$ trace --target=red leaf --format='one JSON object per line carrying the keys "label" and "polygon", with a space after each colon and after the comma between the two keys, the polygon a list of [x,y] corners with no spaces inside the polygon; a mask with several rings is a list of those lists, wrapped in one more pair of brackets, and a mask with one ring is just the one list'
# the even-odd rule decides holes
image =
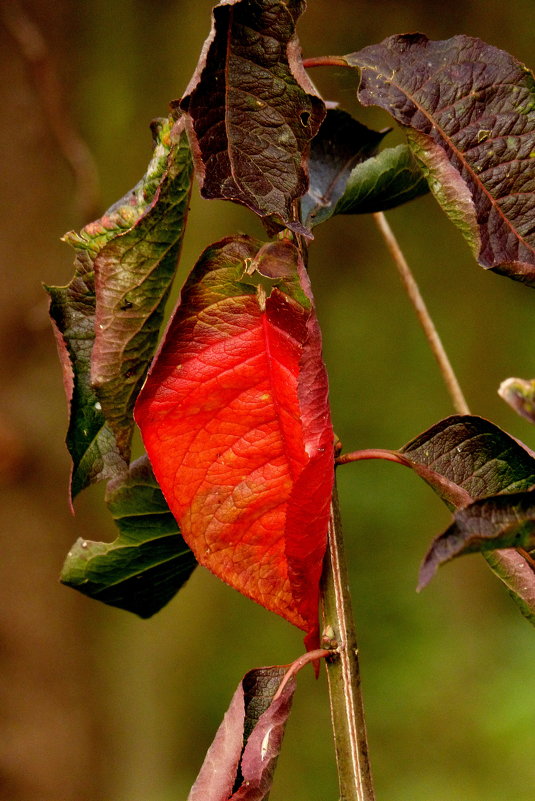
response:
{"label": "red leaf", "polygon": [[309,648],[317,643],[319,584],[326,539],[333,475],[333,435],[329,412],[326,373],[321,358],[321,339],[306,274],[296,248],[287,240],[263,245],[245,236],[226,239],[205,250],[182,292],[182,298],[136,406],[136,417],[156,476],[186,540],[198,561],[239,591],[306,631]]}

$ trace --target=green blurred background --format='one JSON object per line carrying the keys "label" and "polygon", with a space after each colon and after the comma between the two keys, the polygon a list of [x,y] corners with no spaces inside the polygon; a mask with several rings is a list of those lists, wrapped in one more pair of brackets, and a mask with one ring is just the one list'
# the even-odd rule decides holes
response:
{"label": "green blurred background", "polygon": [[[3,532],[0,571],[0,801],[184,801],[236,684],[250,667],[292,661],[302,650],[301,634],[199,569],[175,600],[152,620],[142,621],[77,595],[56,582],[64,555],[75,538],[112,539],[115,529],[101,510],[101,487],[84,493],[72,518],[67,503],[68,458],[63,444],[66,416],[61,377],[40,282],[63,284],[71,277],[72,253],[58,241],[63,232],[87,222],[76,205],[74,182],[43,109],[27,58],[0,21],[0,148],[1,152],[0,493]],[[389,463],[369,463],[344,467],[339,480],[359,640],[372,763],[379,801],[532,801],[535,796],[535,692],[531,685],[535,660],[535,634],[480,558],[472,555],[447,566],[420,596],[415,593],[418,564],[430,540],[450,519],[440,501],[413,474]],[[93,154],[101,181],[98,214],[138,181],[150,156],[149,124],[186,87],[210,24],[210,0],[25,1],[24,9],[43,35],[73,119]],[[336,218],[316,230],[310,267],[324,339],[335,427],[346,448],[397,447],[452,411],[449,398],[371,218]],[[478,268],[462,238],[428,196],[388,215],[419,281],[474,413],[488,417],[533,447],[535,431],[500,402],[495,390],[505,376],[535,376],[533,294],[529,289]],[[421,30],[435,39],[461,32],[479,36],[533,66],[534,0],[365,1],[311,0],[299,30],[305,56],[351,52],[393,33]],[[324,676],[316,683],[310,670],[301,675],[271,801],[334,801],[338,795]],[[195,190],[181,268],[183,277],[205,245],[236,230],[263,234],[247,210],[220,202],[200,200]],[[350,72],[317,69],[312,76],[327,99],[336,99],[370,126],[389,126],[388,116],[372,110],[357,112]],[[0,0],[5,13],[15,0]]]}

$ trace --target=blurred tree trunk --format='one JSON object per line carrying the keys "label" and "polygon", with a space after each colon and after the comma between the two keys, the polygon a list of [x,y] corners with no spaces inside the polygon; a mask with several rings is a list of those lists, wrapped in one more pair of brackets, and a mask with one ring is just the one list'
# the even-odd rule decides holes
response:
{"label": "blurred tree trunk", "polygon": [[[75,525],[67,506],[68,461],[57,432],[65,427],[65,407],[53,338],[47,320],[47,301],[40,282],[65,283],[71,255],[58,239],[67,224],[79,224],[72,210],[73,183],[51,130],[33,81],[28,61],[0,18],[1,108],[4,120],[0,130],[0,194],[4,200],[0,222],[0,261],[2,265],[2,285],[0,293],[0,504],[2,511],[2,556],[0,564],[0,704],[2,724],[0,743],[0,798],[4,801],[91,801],[102,798],[100,752],[97,748],[98,695],[92,691],[91,649],[81,599],[58,584],[57,577],[66,551],[72,542]],[[24,5],[30,18],[36,21],[52,54],[66,65],[69,48],[67,2],[43,3],[35,0]],[[77,521],[78,534],[90,535],[91,518]],[[12,0],[5,0],[4,13],[16,8]],[[28,47],[33,46],[28,29]]]}

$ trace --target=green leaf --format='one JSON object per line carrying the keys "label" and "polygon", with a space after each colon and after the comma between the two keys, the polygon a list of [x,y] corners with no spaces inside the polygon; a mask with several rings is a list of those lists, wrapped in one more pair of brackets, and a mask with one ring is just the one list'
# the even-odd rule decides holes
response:
{"label": "green leaf", "polygon": [[111,543],[78,540],[68,555],[61,574],[62,583],[106,604],[130,611],[146,619],[161,609],[176,593],[190,576],[197,563],[181,536],[176,522],[170,511],[154,477],[147,458],[143,457],[131,465],[128,476],[110,483],[107,488],[106,502],[119,530],[119,536]]}
{"label": "green leaf", "polygon": [[445,211],[462,230],[482,266],[535,286],[535,171],[533,157],[535,150],[535,81],[529,70],[510,55],[475,38],[459,35],[445,41],[431,41],[421,34],[406,34],[392,37],[345,57],[347,63],[360,71],[359,101],[364,105],[377,105],[388,111],[408,132],[410,145],[422,165],[430,188]]}
{"label": "green leaf", "polygon": [[325,114],[325,108],[302,66],[300,49],[295,30],[296,23],[305,8],[304,0],[223,0],[214,8],[212,31],[204,45],[200,60],[180,105],[185,113],[203,197],[228,199],[245,205],[269,223],[277,222],[307,236],[311,236],[296,217],[295,203],[308,189],[307,160],[311,140],[315,135]]}
{"label": "green leaf", "polygon": [[304,224],[310,227],[326,220],[333,214],[337,202],[342,195],[354,165],[369,159],[376,151],[387,131],[377,132],[369,129],[353,118],[348,113],[338,109],[329,109],[319,131],[312,141],[309,162],[309,188],[307,193],[301,200],[301,214]]}
{"label": "green leaf", "polygon": [[190,195],[192,168],[191,156],[181,120],[173,126],[172,120],[164,120],[159,124],[154,155],[144,178],[129,198],[132,221],[127,231],[115,230],[95,257],[96,293],[96,335],[92,353],[91,378],[108,424],[114,432],[120,452],[128,461],[133,427],[133,407],[156,348],[165,306],[175,273],[183,236]]}
{"label": "green leaf", "polygon": [[75,276],[67,287],[45,287],[51,297],[50,312],[63,371],[65,389],[69,408],[69,421],[66,442],[72,461],[70,484],[70,495],[72,499],[83,489],[93,483],[103,480],[109,480],[126,472],[128,466],[119,452],[114,436],[103,415],[100,402],[90,382],[90,363],[95,334],[95,293],[93,264],[89,252],[82,251],[77,254],[75,262]]}
{"label": "green leaf", "polygon": [[535,380],[529,380],[518,378],[510,378],[503,381],[499,389],[499,395],[520,415],[524,417],[532,423],[535,423]]}
{"label": "green leaf", "polygon": [[144,177],[137,186],[96,221],[85,226],[80,233],[70,232],[64,238],[76,251],[74,278],[66,287],[45,287],[51,298],[50,313],[56,335],[69,407],[67,446],[72,458],[71,497],[96,481],[108,480],[126,473],[133,427],[132,407],[156,346],[164,305],[174,273],[183,230],[191,182],[191,159],[181,124],[170,119],[153,123],[154,154]]}
{"label": "green leaf", "polygon": [[345,191],[334,209],[334,214],[360,214],[384,211],[399,206],[427,193],[429,189],[427,182],[409,146],[401,144],[395,147],[382,150],[378,155],[367,159],[353,168],[346,185]]}

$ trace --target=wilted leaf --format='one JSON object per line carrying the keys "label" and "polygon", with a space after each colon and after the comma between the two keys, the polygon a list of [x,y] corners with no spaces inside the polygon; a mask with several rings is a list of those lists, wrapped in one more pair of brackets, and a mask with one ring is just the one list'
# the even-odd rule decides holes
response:
{"label": "wilted leaf", "polygon": [[61,576],[61,582],[104,603],[133,612],[144,618],[149,617],[162,608],[176,593],[190,576],[196,565],[193,555],[182,539],[176,521],[171,513],[159,488],[146,457],[142,457],[131,465],[128,476],[123,480],[117,480],[107,485],[106,502],[119,530],[119,535],[113,543],[78,540],[67,557]]}
{"label": "wilted leaf", "polygon": [[499,389],[499,395],[519,414],[535,424],[535,380],[527,380],[519,378],[509,378],[502,382]]}
{"label": "wilted leaf", "polygon": [[344,193],[338,202],[334,211],[335,214],[361,214],[385,211],[408,202],[427,193],[429,189],[427,182],[410,148],[404,144],[382,150],[378,155],[367,159],[353,168],[347,182]]}
{"label": "wilted leaf", "polygon": [[247,206],[262,217],[271,217],[296,231],[307,233],[297,219],[293,202],[306,192],[308,185],[306,164],[310,141],[316,133],[325,113],[324,106],[302,68],[299,46],[295,33],[295,24],[306,6],[303,0],[223,0],[214,8],[212,31],[204,46],[198,66],[181,102],[181,108],[187,112],[192,145],[203,196],[233,200]]}
{"label": "wilted leaf", "polygon": [[359,68],[361,76],[358,98],[365,105],[378,105],[390,112],[398,122],[409,129],[409,143],[424,166],[424,173],[431,189],[446,212],[465,234],[482,266],[533,285],[535,281],[535,171],[533,158],[535,151],[535,84],[532,73],[510,55],[477,39],[464,36],[433,42],[419,33],[392,37],[345,57],[349,65]]}
{"label": "wilted leaf", "polygon": [[72,499],[84,488],[97,481],[106,480],[125,473],[128,467],[120,454],[113,434],[101,410],[101,405],[90,382],[90,362],[95,334],[95,293],[93,264],[90,254],[80,250],[75,261],[75,276],[67,287],[45,287],[51,298],[50,312],[63,371],[65,388],[69,409],[69,422],[66,442],[72,461],[70,493]]}
{"label": "wilted leaf", "polygon": [[[535,546],[535,491],[494,496],[478,500],[454,514],[454,523],[434,541],[422,564],[420,572],[419,586],[424,587],[431,579],[439,566],[457,556],[469,553],[508,548],[519,548],[530,549]],[[533,573],[533,583],[535,583],[535,573]]]}
{"label": "wilted leaf", "polygon": [[309,163],[309,188],[307,193],[301,200],[301,211],[303,221],[307,227],[319,224],[329,218],[334,212],[335,205],[343,193],[352,169],[355,165],[366,160],[375,153],[386,132],[377,132],[369,129],[353,118],[348,113],[338,109],[329,109],[319,131],[312,141]]}
{"label": "wilted leaf", "polygon": [[264,245],[245,236],[220,241],[204,252],[188,280],[164,342],[138,400],[135,413],[156,476],[186,540],[200,562],[236,589],[305,630],[309,647],[316,642],[320,571],[325,548],[333,474],[333,434],[330,420],[325,369],[322,362],[320,334],[305,273],[296,248],[287,240]]}

